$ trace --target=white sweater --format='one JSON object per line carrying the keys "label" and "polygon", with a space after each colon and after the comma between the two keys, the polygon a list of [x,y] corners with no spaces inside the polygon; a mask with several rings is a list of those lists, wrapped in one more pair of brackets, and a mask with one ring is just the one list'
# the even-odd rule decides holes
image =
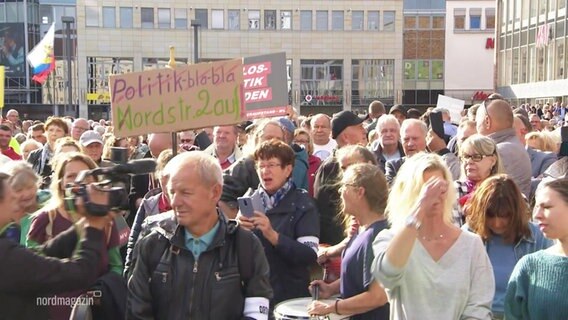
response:
{"label": "white sweater", "polygon": [[373,249],[376,257],[372,265],[373,275],[387,290],[390,304],[391,319],[402,320],[427,319],[446,320],[469,319],[491,319],[491,307],[495,289],[495,283],[492,267],[480,237],[472,233],[463,231],[453,245],[437,262],[433,260],[421,243],[416,240],[407,264],[404,268],[395,268],[387,259],[385,253],[390,241],[394,236],[394,232],[390,230],[384,230],[377,235],[373,245]]}

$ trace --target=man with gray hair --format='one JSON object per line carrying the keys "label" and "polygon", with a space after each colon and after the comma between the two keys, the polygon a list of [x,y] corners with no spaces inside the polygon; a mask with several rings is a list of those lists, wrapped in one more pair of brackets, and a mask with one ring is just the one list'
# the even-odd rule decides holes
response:
{"label": "man with gray hair", "polygon": [[243,229],[234,221],[228,221],[217,207],[223,187],[222,171],[217,159],[200,151],[181,153],[172,159],[163,171],[170,177],[167,186],[173,213],[164,217],[149,235],[140,240],[133,255],[133,272],[128,282],[127,319],[268,319],[269,301],[272,297],[272,290],[269,283],[269,268],[261,242],[248,231]]}
{"label": "man with gray hair", "polygon": [[400,140],[400,125],[397,119],[392,115],[385,115],[378,119],[375,130],[379,133],[379,138],[375,141],[371,147],[371,151],[375,154],[376,159],[380,169],[385,172],[386,161],[393,160],[402,158],[405,154]]}

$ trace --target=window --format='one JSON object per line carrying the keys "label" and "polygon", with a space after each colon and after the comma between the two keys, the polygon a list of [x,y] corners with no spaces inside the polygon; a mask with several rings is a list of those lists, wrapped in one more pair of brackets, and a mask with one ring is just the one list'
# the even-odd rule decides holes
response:
{"label": "window", "polygon": [[265,10],[264,13],[264,29],[267,30],[275,30],[276,28],[276,10]]}
{"label": "window", "polygon": [[206,9],[195,9],[195,19],[202,29],[208,29],[208,10]]}
{"label": "window", "polygon": [[316,10],[316,30],[321,31],[327,31],[328,29],[328,11],[322,11],[318,10],[317,12]]}
{"label": "window", "polygon": [[457,30],[464,30],[465,28],[465,12],[466,10],[462,8],[455,8],[454,11],[454,29]]}
{"label": "window", "polygon": [[421,29],[431,29],[431,21],[430,16],[419,16],[418,19],[418,28]]}
{"label": "window", "polygon": [[88,6],[85,7],[86,13],[86,26],[89,27],[98,27],[99,25],[99,12],[98,7]]}
{"label": "window", "polygon": [[260,11],[258,10],[249,10],[248,13],[248,20],[249,30],[259,30],[260,28]]}
{"label": "window", "polygon": [[417,61],[417,66],[418,80],[429,80],[430,78],[430,64],[428,60],[421,60]]}
{"label": "window", "polygon": [[152,8],[141,8],[141,27],[144,28],[154,28],[154,9]]}
{"label": "window", "polygon": [[367,29],[370,30],[379,30],[379,21],[380,23],[379,15],[379,11],[368,11],[368,24]]}
{"label": "window", "polygon": [[87,91],[90,95],[88,96],[96,98],[89,98],[88,103],[103,104],[108,104],[110,101],[109,82],[109,75],[114,74],[120,74],[129,73],[134,71],[132,58],[121,58],[99,57],[87,57]]}
{"label": "window", "polygon": [[436,60],[432,61],[431,60],[432,70],[432,79],[436,80],[440,80],[444,79],[444,61]]}
{"label": "window", "polygon": [[[5,3],[0,3],[0,22],[4,22],[6,21],[5,17],[6,13],[6,10]],[[48,20],[44,18],[48,18],[48,16],[42,14],[42,24],[49,24],[49,20]],[[43,5],[41,7],[40,5],[40,10],[47,6]],[[50,6],[49,8],[51,8]]]}
{"label": "window", "polygon": [[352,60],[352,103],[353,107],[367,106],[374,100],[394,100],[394,59],[380,59],[378,60]]}
{"label": "window", "polygon": [[565,59],[564,54],[565,56],[564,47],[564,42],[560,41],[556,41],[556,59],[557,63],[556,70],[556,79],[564,79],[565,77]]}
{"label": "window", "polygon": [[163,29],[167,29],[171,28],[171,10],[168,8],[158,8],[158,28]]}
{"label": "window", "polygon": [[495,8],[487,8],[485,9],[486,21],[486,29],[495,29]]}
{"label": "window", "polygon": [[240,28],[240,10],[236,9],[238,10],[228,10],[228,29],[231,30],[239,30]]}
{"label": "window", "polygon": [[102,8],[103,22],[103,27],[106,28],[116,28],[116,14],[115,7],[104,7]]}
{"label": "window", "polygon": [[344,11],[342,10],[340,11],[332,11],[332,30],[340,31],[344,30]]}
{"label": "window", "polygon": [[[6,21],[9,22],[20,22],[24,21],[23,8],[23,2],[9,2],[5,4],[6,6]],[[97,10],[97,19],[98,17],[98,8]]]}
{"label": "window", "polygon": [[129,28],[133,28],[133,8],[129,7],[122,7],[118,10],[120,10],[120,28],[129,29]]}
{"label": "window", "polygon": [[443,16],[433,16],[432,19],[432,25],[433,29],[444,29],[445,27],[445,17]]}
{"label": "window", "polygon": [[[301,80],[300,84],[301,88],[301,97],[302,105],[317,106],[341,106],[343,103],[343,60],[301,60]],[[308,102],[307,96],[311,97]]]}
{"label": "window", "polygon": [[224,29],[224,10],[216,9],[212,9],[211,12],[212,21],[211,26],[212,29]]}
{"label": "window", "polygon": [[292,28],[292,11],[280,11],[280,17],[281,29],[284,30],[291,30]]}
{"label": "window", "polygon": [[187,10],[184,8],[175,8],[174,11],[174,28],[179,29],[187,29],[188,25],[187,14]]}
{"label": "window", "polygon": [[352,25],[351,29],[354,30],[363,30],[364,16],[364,11],[352,11]]}
{"label": "window", "polygon": [[469,11],[469,16],[470,20],[469,27],[470,30],[480,30],[481,28],[481,9],[479,8],[470,8]]}
{"label": "window", "polygon": [[384,11],[383,14],[383,31],[395,31],[395,11]]}
{"label": "window", "polygon": [[312,29],[312,11],[306,10],[302,10],[300,13],[300,29],[304,31],[311,31]]}

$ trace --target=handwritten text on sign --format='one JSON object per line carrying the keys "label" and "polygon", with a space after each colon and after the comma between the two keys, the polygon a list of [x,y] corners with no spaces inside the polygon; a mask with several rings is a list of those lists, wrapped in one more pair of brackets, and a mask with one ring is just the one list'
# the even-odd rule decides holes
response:
{"label": "handwritten text on sign", "polygon": [[120,137],[156,132],[171,132],[216,125],[234,124],[240,122],[244,113],[242,59],[237,59],[211,63],[183,66],[173,69],[164,69],[110,76],[111,105],[115,127],[115,134]]}

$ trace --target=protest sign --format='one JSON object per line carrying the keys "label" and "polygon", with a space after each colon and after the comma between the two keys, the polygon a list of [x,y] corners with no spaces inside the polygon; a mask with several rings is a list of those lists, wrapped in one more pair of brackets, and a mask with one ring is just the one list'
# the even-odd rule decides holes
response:
{"label": "protest sign", "polygon": [[438,94],[437,107],[442,107],[448,109],[450,113],[451,118],[451,122],[455,123],[459,123],[462,117],[461,114],[464,108],[465,102],[464,100],[457,99],[442,95]]}
{"label": "protest sign", "polygon": [[235,124],[243,121],[245,114],[243,88],[243,66],[242,59],[230,60],[182,66],[172,69],[161,69],[110,76],[111,104],[115,135],[121,137],[160,132],[173,132],[210,126]]}
{"label": "protest sign", "polygon": [[246,114],[249,119],[286,115],[287,111],[288,99],[286,69],[286,57],[284,52],[279,53],[250,57],[244,58],[244,66],[243,70],[244,78],[244,95],[246,107]]}

